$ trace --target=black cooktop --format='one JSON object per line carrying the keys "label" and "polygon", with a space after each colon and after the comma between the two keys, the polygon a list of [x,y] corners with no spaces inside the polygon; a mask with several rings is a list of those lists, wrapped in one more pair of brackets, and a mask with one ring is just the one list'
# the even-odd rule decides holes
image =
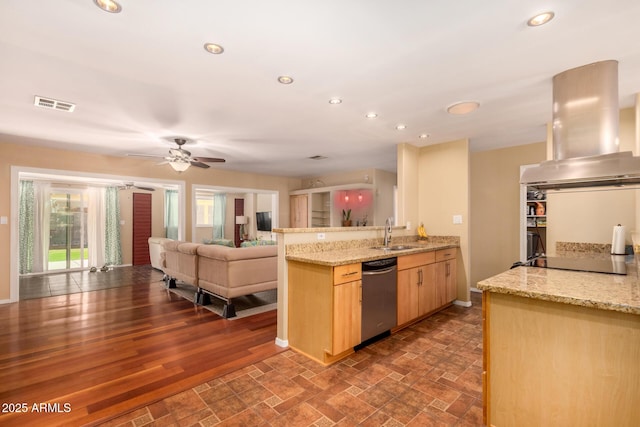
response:
{"label": "black cooktop", "polygon": [[626,270],[625,255],[612,255],[611,257],[602,259],[584,258],[550,257],[542,257],[531,259],[526,265],[537,267],[577,271],[590,272],[625,275],[627,274]]}

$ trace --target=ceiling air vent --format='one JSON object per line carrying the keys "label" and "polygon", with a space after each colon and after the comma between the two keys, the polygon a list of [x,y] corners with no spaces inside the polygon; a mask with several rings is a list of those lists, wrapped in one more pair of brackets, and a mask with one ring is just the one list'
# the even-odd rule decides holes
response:
{"label": "ceiling air vent", "polygon": [[73,112],[75,108],[75,104],[71,103],[38,96],[35,96],[34,105],[39,107],[58,110],[60,111]]}

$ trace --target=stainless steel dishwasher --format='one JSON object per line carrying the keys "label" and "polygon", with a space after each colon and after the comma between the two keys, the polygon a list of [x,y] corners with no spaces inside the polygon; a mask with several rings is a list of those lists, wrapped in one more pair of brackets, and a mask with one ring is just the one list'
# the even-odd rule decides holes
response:
{"label": "stainless steel dishwasher", "polygon": [[361,342],[366,345],[366,341],[385,333],[389,334],[391,328],[395,327],[397,323],[397,258],[388,258],[362,263],[362,311]]}

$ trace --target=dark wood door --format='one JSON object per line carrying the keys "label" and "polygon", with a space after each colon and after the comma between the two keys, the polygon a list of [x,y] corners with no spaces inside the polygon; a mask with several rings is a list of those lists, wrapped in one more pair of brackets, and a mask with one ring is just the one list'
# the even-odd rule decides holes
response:
{"label": "dark wood door", "polygon": [[152,195],[145,193],[133,193],[133,238],[132,249],[133,253],[132,260],[133,265],[145,265],[150,264],[150,259],[148,242],[148,238],[151,237],[152,221],[151,211],[152,201]]}

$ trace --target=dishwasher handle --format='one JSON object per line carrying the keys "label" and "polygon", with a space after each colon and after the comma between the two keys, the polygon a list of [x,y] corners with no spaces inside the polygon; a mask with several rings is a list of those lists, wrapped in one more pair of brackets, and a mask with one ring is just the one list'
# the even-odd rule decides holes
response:
{"label": "dishwasher handle", "polygon": [[390,273],[396,270],[396,266],[392,266],[392,267],[384,269],[379,270],[365,271],[362,272],[362,275],[378,275]]}

